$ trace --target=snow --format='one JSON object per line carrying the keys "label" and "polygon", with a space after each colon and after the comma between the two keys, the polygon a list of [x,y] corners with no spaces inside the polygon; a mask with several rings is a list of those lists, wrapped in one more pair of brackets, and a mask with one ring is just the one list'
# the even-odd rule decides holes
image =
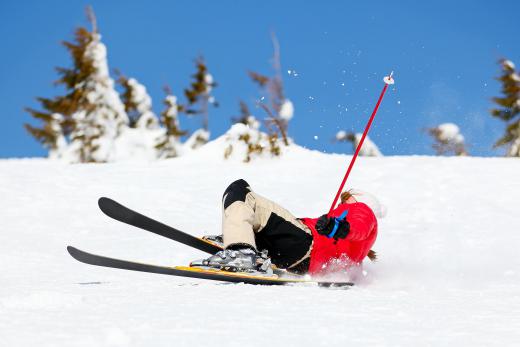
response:
{"label": "snow", "polygon": [[168,95],[165,97],[165,101],[168,106],[166,113],[167,116],[177,119],[178,113],[178,108],[177,97],[173,95]]}
{"label": "snow", "polygon": [[204,80],[206,88],[206,94],[208,94],[209,95],[213,88],[214,80],[213,76],[209,73],[206,73],[204,76]]}
{"label": "snow", "polygon": [[[366,136],[362,146],[359,152],[359,155],[364,156],[369,156],[376,157],[383,156],[383,155],[375,143],[367,136]],[[356,132],[355,137],[353,142],[354,148],[357,148],[362,139],[362,135],[361,133],[357,133]]]}
{"label": "snow", "polygon": [[[362,146],[359,152],[359,156],[371,156],[375,157],[379,156],[383,156],[377,145],[367,136],[366,136]],[[343,130],[339,130],[336,134],[336,141],[348,141],[352,143],[354,153],[357,148],[360,142],[363,135],[362,133],[349,133]]]}
{"label": "snow", "polygon": [[123,161],[130,161],[134,162],[138,161],[147,162],[153,161],[157,159],[157,150],[154,148],[157,143],[157,139],[164,135],[165,132],[163,128],[150,129],[152,128],[142,127],[138,127],[134,129],[126,127],[122,131],[120,135],[115,140],[115,150],[114,152],[118,162]]}
{"label": "snow", "polygon": [[156,116],[152,110],[152,100],[147,91],[145,86],[141,84],[134,78],[130,78],[127,82],[131,89],[131,93],[130,98],[132,103],[136,105],[137,112],[139,113],[139,118],[136,124],[137,128],[144,128],[155,129],[159,128],[159,122]]}
{"label": "snow", "polygon": [[515,68],[515,64],[511,61],[506,59],[502,61],[503,66],[512,70],[516,69]]}
{"label": "snow", "polygon": [[279,114],[280,118],[285,119],[283,120],[289,121],[293,118],[294,112],[294,108],[293,104],[289,99],[285,99],[280,108]]}
{"label": "snow", "polygon": [[336,135],[336,140],[340,141],[342,140],[346,140],[346,139],[348,135],[348,133],[347,132],[343,130],[339,130]]}
{"label": "snow", "polygon": [[197,235],[220,232],[221,194],[228,184],[238,178],[245,178],[256,191],[280,203],[298,216],[317,216],[327,211],[351,157],[308,150],[291,144],[280,158],[257,158],[248,164],[235,160],[223,160],[226,139],[222,137],[181,158],[146,163],[132,162],[69,165],[59,161],[36,159],[0,160],[0,209],[2,213],[2,231],[0,235],[0,328],[2,345],[9,346],[311,346],[514,346],[520,341],[520,216],[518,206],[520,161],[512,158],[440,157],[359,157],[347,183],[347,188],[354,187],[373,193],[388,209],[387,217],[380,220],[380,234],[374,247],[381,260],[365,265],[366,276],[353,288],[346,290],[323,289],[312,286],[267,287],[213,282],[95,267],[77,262],[66,253],[69,244],[91,252],[138,261],[168,265],[182,265],[205,254],[168,240],[107,218],[98,210],[96,202],[100,196],[108,196],[161,221]]}
{"label": "snow", "polygon": [[456,124],[452,123],[444,123],[437,126],[438,134],[438,138],[442,141],[457,143],[462,143],[464,142],[464,138],[462,134],[460,134],[460,130],[458,126]]}

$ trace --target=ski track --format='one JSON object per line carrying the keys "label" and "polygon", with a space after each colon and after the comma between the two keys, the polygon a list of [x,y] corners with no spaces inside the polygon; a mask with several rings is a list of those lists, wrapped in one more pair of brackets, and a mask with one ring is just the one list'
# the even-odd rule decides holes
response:
{"label": "ski track", "polygon": [[520,216],[518,209],[520,160],[496,158],[387,157],[359,159],[347,185],[375,193],[388,208],[387,217],[381,220],[379,237],[374,247],[381,261],[365,266],[367,274],[356,287],[348,289],[326,289],[309,286],[270,287],[213,282],[102,268],[81,264],[70,257],[65,249],[70,244],[95,254],[166,265],[181,265],[206,254],[107,218],[96,208],[99,196],[111,197],[146,215],[196,235],[220,232],[220,197],[227,184],[238,178],[245,178],[257,192],[279,202],[298,216],[317,216],[327,211],[350,157],[339,155],[328,155],[294,146],[280,159],[257,159],[248,165],[237,160],[223,161],[223,144],[216,141],[186,157],[145,164],[70,165],[39,159],[0,160],[0,208],[2,212],[2,230],[0,237],[0,345],[5,346],[339,346],[353,345],[376,346],[515,346],[520,340]]}

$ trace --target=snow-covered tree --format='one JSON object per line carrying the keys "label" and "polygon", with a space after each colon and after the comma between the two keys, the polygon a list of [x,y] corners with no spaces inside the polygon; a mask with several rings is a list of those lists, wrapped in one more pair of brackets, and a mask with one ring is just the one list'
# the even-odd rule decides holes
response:
{"label": "snow-covered tree", "polygon": [[464,136],[460,133],[460,129],[456,124],[450,123],[444,123],[434,127],[426,129],[428,133],[433,138],[435,142],[432,146],[435,150],[438,155],[444,155],[453,153],[455,155],[460,156],[464,156],[468,155],[464,141]]}
{"label": "snow-covered tree", "polygon": [[[294,112],[294,104],[285,96],[281,71],[280,52],[279,42],[273,33],[272,38],[274,49],[274,53],[272,61],[275,72],[274,76],[270,77],[254,72],[249,72],[251,79],[259,85],[262,90],[263,94],[258,104],[268,115],[266,124],[268,127],[270,136],[274,139],[276,137],[280,137],[285,145],[289,146],[288,127],[289,121],[293,118]],[[267,97],[267,103],[262,102]]]}
{"label": "snow-covered tree", "polygon": [[240,100],[240,116],[236,118],[233,118],[234,124],[231,129],[227,132],[226,137],[228,144],[224,154],[225,158],[229,158],[234,152],[243,152],[244,162],[250,162],[254,155],[259,156],[267,151],[274,155],[278,155],[281,153],[280,144],[277,137],[265,133],[260,131],[260,123],[253,114],[252,116],[246,103]]}
{"label": "snow-covered tree", "polygon": [[504,135],[495,143],[495,147],[504,146],[509,146],[506,155],[512,157],[520,157],[520,75],[515,69],[515,65],[509,60],[503,59],[499,61],[502,71],[502,75],[497,78],[502,84],[502,96],[493,98],[493,101],[499,106],[491,111],[492,116],[496,117],[506,122],[506,130]]}
{"label": "snow-covered tree", "polygon": [[[350,142],[353,147],[354,152],[357,148],[363,135],[360,133],[347,132],[342,130],[336,134],[335,141],[342,142]],[[383,155],[376,144],[367,136],[366,136],[362,146],[359,152],[359,156],[367,156],[378,157]]]}
{"label": "snow-covered tree", "polygon": [[199,57],[196,61],[196,73],[192,76],[193,80],[189,88],[185,89],[184,93],[187,99],[188,103],[185,111],[187,115],[202,115],[203,123],[202,129],[197,130],[190,138],[187,142],[191,144],[191,148],[197,148],[206,143],[209,139],[209,106],[211,105],[217,108],[218,104],[215,98],[211,93],[217,85],[213,77],[209,72],[206,64],[203,58]]}
{"label": "snow-covered tree", "polygon": [[134,128],[157,129],[159,126],[159,121],[154,113],[152,109],[152,100],[147,91],[145,86],[141,84],[134,78],[128,78],[117,71],[118,77],[118,83],[123,87],[122,100],[129,119],[129,127]]}
{"label": "snow-covered tree", "polygon": [[[67,42],[63,43],[71,55],[74,65],[70,68],[57,68],[60,78],[56,83],[65,87],[67,94],[50,99],[42,98],[38,99],[46,111],[40,112],[29,109],[30,113],[36,118],[43,120],[44,124],[42,128],[36,128],[30,125],[25,125],[30,133],[52,151],[53,157],[60,157],[72,162],[104,162],[113,160],[115,152],[114,141],[123,128],[127,126],[128,119],[118,93],[114,90],[114,81],[110,78],[106,56],[106,47],[101,41],[101,36],[98,31],[94,14],[89,6],[86,13],[92,26],[92,32],[82,27],[76,29],[74,42]],[[58,143],[66,138],[69,145],[63,146]]]}
{"label": "snow-covered tree", "polygon": [[233,117],[232,120],[233,124],[240,123],[257,129],[260,128],[260,124],[258,120],[256,118],[250,111],[248,106],[244,101],[240,100],[239,102],[240,114],[238,117]]}
{"label": "snow-covered tree", "polygon": [[174,95],[169,87],[165,87],[166,96],[163,102],[165,108],[161,115],[161,122],[165,130],[164,134],[159,138],[156,147],[159,153],[159,158],[171,158],[179,156],[181,151],[181,137],[187,134],[187,132],[180,129],[179,121],[178,117],[180,112],[184,110],[182,105],[179,105],[177,101],[177,97]]}
{"label": "snow-covered tree", "polygon": [[209,141],[210,137],[210,132],[202,128],[201,128],[194,131],[185,142],[184,144],[184,148],[188,150],[198,149],[199,148],[204,145]]}

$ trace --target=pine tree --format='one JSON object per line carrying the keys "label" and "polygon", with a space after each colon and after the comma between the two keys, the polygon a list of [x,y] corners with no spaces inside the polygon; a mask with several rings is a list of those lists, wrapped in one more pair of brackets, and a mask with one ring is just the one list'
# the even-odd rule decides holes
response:
{"label": "pine tree", "polygon": [[457,156],[467,156],[468,154],[464,141],[464,136],[460,133],[460,129],[456,124],[450,123],[444,123],[434,127],[426,129],[427,133],[433,138],[435,142],[431,147],[436,151],[437,155],[442,155],[453,154]]}
{"label": "pine tree", "polygon": [[197,130],[187,142],[192,143],[191,147],[196,148],[206,143],[209,139],[209,106],[218,107],[218,104],[211,92],[217,85],[209,71],[203,57],[198,57],[195,62],[197,72],[193,76],[192,74],[193,81],[190,85],[190,88],[185,89],[184,93],[188,101],[185,111],[187,115],[201,115],[203,119],[203,124],[202,129]]}
{"label": "pine tree", "polygon": [[[235,149],[235,146],[240,144],[245,147],[244,162],[250,162],[253,155],[261,155],[264,151],[264,149],[271,145],[269,141],[269,137],[264,133],[259,130],[260,124],[256,118],[251,113],[246,103],[240,100],[240,116],[232,118],[234,124],[231,129],[227,134],[227,140],[229,143],[225,151],[224,156],[226,159],[230,157]],[[278,145],[276,143],[272,145]]]}
{"label": "pine tree", "polygon": [[87,12],[88,19],[92,26],[92,32],[83,27],[78,28],[75,33],[74,42],[62,42],[72,57],[73,64],[71,68],[57,67],[60,78],[54,83],[64,86],[68,94],[51,99],[45,98],[38,98],[44,111],[36,111],[32,109],[28,109],[32,116],[45,122],[41,129],[26,124],[27,130],[46,147],[52,150],[58,149],[60,139],[67,139],[68,144],[61,156],[66,156],[69,161],[76,162],[102,162],[111,160],[114,151],[113,142],[123,127],[127,124],[128,120],[119,96],[113,87],[113,81],[109,76],[106,58],[106,48],[101,42],[101,37],[97,29],[96,20],[92,9],[88,7]]}
{"label": "pine tree", "polygon": [[504,135],[495,143],[494,148],[507,145],[509,146],[506,155],[512,157],[520,157],[520,76],[515,70],[515,66],[510,60],[502,59],[499,61],[502,71],[502,75],[496,79],[502,83],[502,97],[496,97],[492,99],[499,107],[491,110],[492,116],[496,117],[506,122],[506,130]]}
{"label": "pine tree", "polygon": [[184,107],[176,102],[178,97],[174,96],[170,88],[167,85],[164,89],[166,96],[163,103],[166,107],[161,114],[161,122],[165,130],[164,135],[160,137],[156,146],[160,158],[171,158],[179,156],[181,144],[180,138],[188,133],[180,129],[178,117],[180,112],[184,112]]}
{"label": "pine tree", "polygon": [[159,122],[156,116],[152,110],[152,100],[147,91],[145,86],[141,84],[134,78],[128,78],[116,70],[118,77],[117,82],[123,87],[122,100],[129,119],[129,125],[131,128],[154,129],[159,128]]}

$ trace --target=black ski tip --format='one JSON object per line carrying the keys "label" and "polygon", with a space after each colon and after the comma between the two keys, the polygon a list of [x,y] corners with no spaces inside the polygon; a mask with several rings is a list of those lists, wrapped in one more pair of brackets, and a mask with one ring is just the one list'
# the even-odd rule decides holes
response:
{"label": "black ski tip", "polygon": [[93,265],[99,265],[95,258],[92,257],[93,255],[69,245],[67,248],[68,253],[76,260],[83,263]]}
{"label": "black ski tip", "polygon": [[106,197],[100,197],[98,200],[98,204],[99,208],[103,210],[103,207],[106,206],[106,205],[114,202],[112,199]]}
{"label": "black ski tip", "polygon": [[72,246],[68,245],[70,246],[67,246],[67,250],[70,255],[74,258],[77,259],[77,255],[80,251],[76,248]]}
{"label": "black ski tip", "polygon": [[106,197],[102,197],[98,199],[98,205],[101,211],[106,215],[117,220],[121,221],[125,221],[130,210],[124,206],[120,204],[114,200]]}
{"label": "black ski tip", "polygon": [[67,250],[70,256],[74,258],[76,260],[81,262],[80,257],[81,251],[78,249],[74,247],[69,245],[68,247],[67,245]]}

